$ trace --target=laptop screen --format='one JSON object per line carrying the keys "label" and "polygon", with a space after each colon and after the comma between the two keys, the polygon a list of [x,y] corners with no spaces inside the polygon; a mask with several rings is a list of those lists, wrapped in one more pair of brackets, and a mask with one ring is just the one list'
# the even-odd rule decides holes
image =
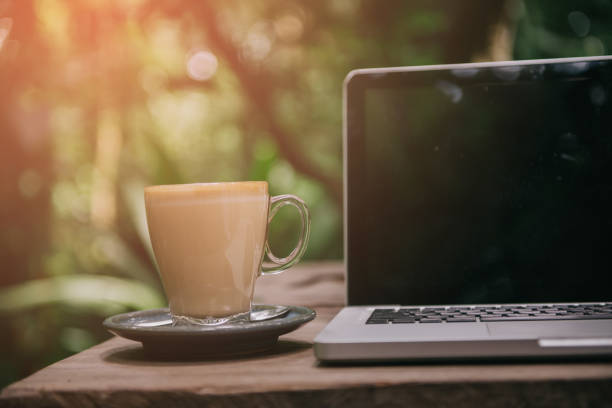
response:
{"label": "laptop screen", "polygon": [[352,75],[346,84],[346,155],[348,304],[454,304],[591,301],[612,301],[612,60],[584,61],[482,67],[471,65],[463,68],[383,71],[367,70]]}

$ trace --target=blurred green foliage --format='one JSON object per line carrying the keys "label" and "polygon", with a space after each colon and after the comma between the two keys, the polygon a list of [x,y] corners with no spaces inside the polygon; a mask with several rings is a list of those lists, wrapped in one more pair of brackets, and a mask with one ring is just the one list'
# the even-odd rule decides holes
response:
{"label": "blurred green foliage", "polygon": [[[342,81],[349,70],[364,67],[464,62],[476,60],[572,56],[606,53],[612,46],[611,1],[560,2],[464,0],[460,2],[425,1],[323,0],[188,1],[162,0],[0,0],[0,139],[0,328],[0,387],[49,363],[90,346],[110,336],[99,326],[105,315],[165,305],[149,243],[143,209],[142,187],[152,184],[242,180],[269,180],[272,194],[292,193],[301,196],[312,209],[312,235],[306,259],[338,259],[342,257],[341,169],[341,109]],[[295,213],[283,210],[271,227],[270,239],[277,255],[287,254],[295,241],[297,223]]]}

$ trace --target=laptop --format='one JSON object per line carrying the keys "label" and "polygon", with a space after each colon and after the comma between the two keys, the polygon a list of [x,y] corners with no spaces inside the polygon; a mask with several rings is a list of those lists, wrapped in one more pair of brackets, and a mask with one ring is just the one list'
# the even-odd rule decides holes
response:
{"label": "laptop", "polygon": [[405,360],[551,358],[563,356],[598,357],[612,354],[612,56],[600,57],[352,70],[344,82],[344,225],[347,304],[315,338],[315,356],[324,362]]}

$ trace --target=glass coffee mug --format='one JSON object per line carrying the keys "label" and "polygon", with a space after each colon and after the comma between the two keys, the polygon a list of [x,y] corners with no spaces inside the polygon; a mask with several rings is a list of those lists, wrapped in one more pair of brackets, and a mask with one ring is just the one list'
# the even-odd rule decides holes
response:
{"label": "glass coffee mug", "polygon": [[[144,189],[146,214],[150,237],[174,323],[185,322],[206,325],[216,325],[235,320],[249,320],[256,278],[263,274],[276,274],[296,264],[305,252],[310,232],[310,218],[307,206],[300,198],[291,195],[269,196],[267,182],[254,181],[249,182],[208,183],[151,186]],[[278,258],[272,253],[267,238],[268,225],[278,210],[287,204],[296,207],[300,214],[302,226],[298,244],[286,258]],[[263,266],[264,253],[274,266]]]}

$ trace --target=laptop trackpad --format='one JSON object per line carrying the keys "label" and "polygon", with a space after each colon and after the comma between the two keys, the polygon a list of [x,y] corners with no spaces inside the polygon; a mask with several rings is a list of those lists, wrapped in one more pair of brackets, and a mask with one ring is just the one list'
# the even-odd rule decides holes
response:
{"label": "laptop trackpad", "polygon": [[487,323],[487,327],[491,336],[499,338],[552,338],[575,337],[590,337],[597,336],[608,337],[612,336],[612,320],[596,320],[582,321],[574,320],[572,321],[533,321],[511,322],[493,322]]}

